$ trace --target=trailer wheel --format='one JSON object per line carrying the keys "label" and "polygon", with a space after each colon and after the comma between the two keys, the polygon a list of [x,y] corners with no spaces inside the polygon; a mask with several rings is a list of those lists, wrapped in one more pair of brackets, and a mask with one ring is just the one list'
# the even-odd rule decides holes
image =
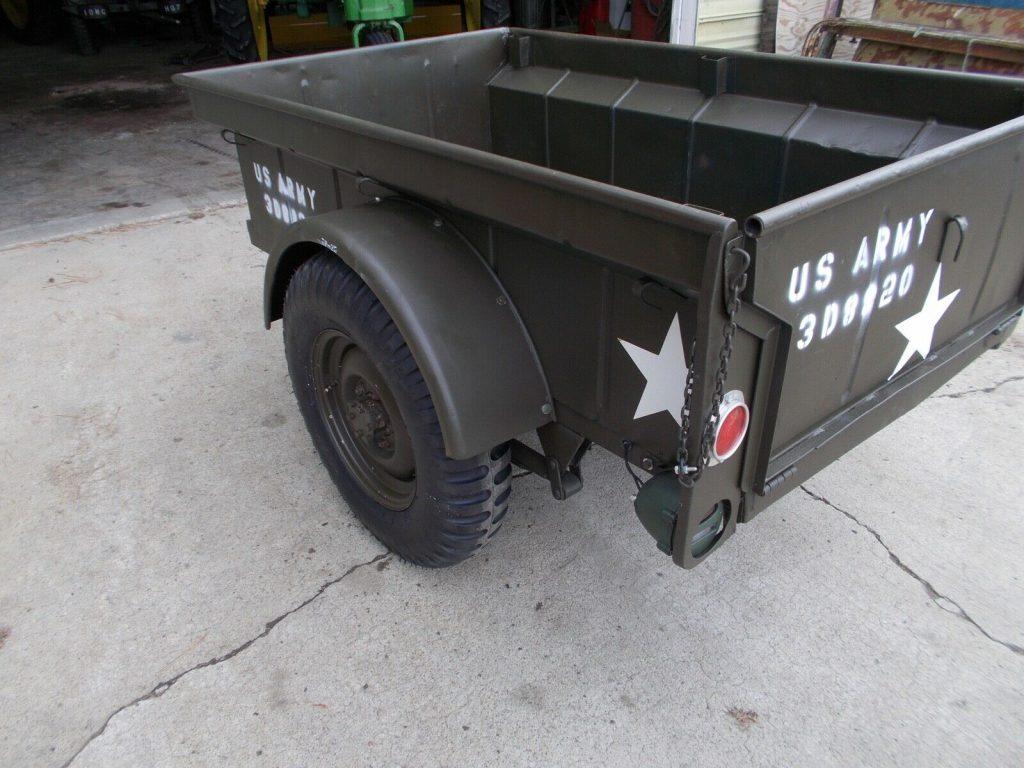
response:
{"label": "trailer wheel", "polygon": [[220,31],[222,44],[225,55],[231,60],[238,63],[253,62],[258,59],[258,53],[254,30],[247,0],[215,0],[214,23]]}
{"label": "trailer wheel", "polygon": [[291,379],[301,413],[322,460],[341,493],[367,528],[397,555],[416,564],[435,567],[451,565],[468,558],[497,531],[507,511],[511,488],[511,452],[508,443],[464,461],[447,458],[439,421],[428,388],[407,345],[386,310],[363,281],[336,256],[324,252],[301,265],[287,288],[284,306],[284,342]]}

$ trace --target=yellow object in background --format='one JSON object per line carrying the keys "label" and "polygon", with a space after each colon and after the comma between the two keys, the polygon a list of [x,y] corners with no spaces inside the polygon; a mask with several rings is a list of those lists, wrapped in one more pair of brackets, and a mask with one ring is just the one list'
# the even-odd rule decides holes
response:
{"label": "yellow object in background", "polygon": [[465,15],[467,31],[478,30],[482,28],[481,21],[481,0],[465,0]]}
{"label": "yellow object in background", "polygon": [[[258,45],[261,41],[260,58],[265,61],[268,38],[273,41],[275,52],[290,54],[319,50],[346,48],[351,46],[351,34],[348,26],[330,26],[327,13],[311,13],[306,19],[295,14],[271,15],[265,17],[260,12],[259,19],[265,19],[264,26],[255,25]],[[413,16],[403,22],[407,40],[462,32],[461,8],[458,4],[414,3]],[[474,0],[473,5],[479,14],[480,0]],[[479,29],[479,15],[476,27],[466,24],[471,29]],[[469,20],[469,6],[467,2],[467,23]],[[250,0],[250,2],[265,2],[265,0]]]}

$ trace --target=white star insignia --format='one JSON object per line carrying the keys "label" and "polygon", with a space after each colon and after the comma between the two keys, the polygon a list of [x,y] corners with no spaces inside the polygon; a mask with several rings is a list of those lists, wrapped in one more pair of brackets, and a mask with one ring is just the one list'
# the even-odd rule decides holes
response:
{"label": "white star insignia", "polygon": [[681,425],[681,412],[683,407],[688,369],[686,364],[678,314],[673,319],[659,352],[655,354],[620,338],[620,343],[647,380],[646,386],[636,409],[634,419],[666,411]]}
{"label": "white star insignia", "polygon": [[931,349],[935,327],[961,290],[955,290],[940,299],[939,294],[942,264],[939,264],[931,285],[922,310],[894,326],[908,341],[896,367],[889,377],[890,381],[908,363],[915,353],[921,354],[922,359],[927,357]]}

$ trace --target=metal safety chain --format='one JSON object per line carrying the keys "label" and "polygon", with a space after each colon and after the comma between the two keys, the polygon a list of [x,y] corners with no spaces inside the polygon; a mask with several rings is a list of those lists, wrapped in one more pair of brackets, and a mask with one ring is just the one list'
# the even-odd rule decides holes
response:
{"label": "metal safety chain", "polygon": [[708,463],[719,411],[724,397],[724,392],[737,324],[736,320],[741,304],[741,296],[747,285],[747,273],[751,260],[750,253],[736,246],[729,252],[740,257],[740,267],[728,281],[726,307],[727,319],[723,327],[723,337],[711,406],[702,426],[700,452],[696,467],[690,464],[687,446],[690,429],[691,398],[693,393],[696,346],[696,339],[692,344],[678,438],[676,471],[680,484],[688,488],[695,487]]}

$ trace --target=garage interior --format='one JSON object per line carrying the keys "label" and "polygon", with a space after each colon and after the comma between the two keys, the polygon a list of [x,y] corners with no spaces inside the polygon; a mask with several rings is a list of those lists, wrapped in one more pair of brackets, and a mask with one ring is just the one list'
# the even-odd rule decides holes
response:
{"label": "garage interior", "polygon": [[[149,10],[86,17],[87,9],[118,4],[65,2],[45,38],[10,26],[25,0],[0,0],[8,26],[0,37],[0,312],[6,335],[0,359],[0,762],[12,766],[265,765],[1015,765],[1024,757],[1024,597],[1019,434],[1024,427],[1024,332],[1018,331],[902,418],[805,483],[737,533],[730,546],[694,571],[675,568],[636,523],[623,456],[593,452],[582,492],[555,506],[547,482],[518,470],[513,476],[514,512],[484,552],[454,569],[426,570],[401,561],[350,515],[313,448],[295,405],[277,325],[265,332],[261,306],[266,255],[249,244],[245,195],[232,136],[197,120],[173,74],[245,63],[224,39],[216,4],[162,3]],[[900,0],[762,0],[506,2],[482,4],[418,3],[400,25],[409,39],[506,24],[739,50],[1022,76],[1024,69],[1024,8],[1019,0],[957,5]],[[352,46],[353,23],[312,2],[268,9],[241,46],[250,62]],[[517,70],[496,92],[540,87]],[[486,137],[515,157],[517,135]],[[878,165],[906,155],[903,146],[878,151]],[[981,127],[959,125],[940,136],[946,142]],[[937,31],[914,37],[901,24]]]}

